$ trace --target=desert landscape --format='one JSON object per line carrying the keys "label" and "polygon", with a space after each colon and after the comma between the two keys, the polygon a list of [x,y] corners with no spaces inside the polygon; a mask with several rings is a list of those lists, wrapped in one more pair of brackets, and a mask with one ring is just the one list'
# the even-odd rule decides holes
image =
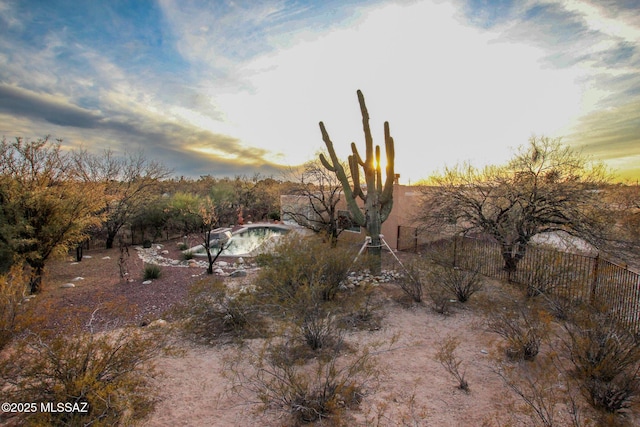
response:
{"label": "desert landscape", "polygon": [[[540,425],[539,421],[495,372],[503,364],[513,364],[505,359],[500,337],[487,329],[487,308],[499,310],[501,304],[522,299],[521,290],[495,280],[483,278],[483,288],[466,303],[452,302],[450,315],[438,314],[427,299],[421,304],[411,302],[393,280],[376,285],[374,293],[381,315],[380,324],[371,330],[346,330],[345,340],[358,348],[369,347],[379,373],[367,387],[366,394],[357,408],[349,408],[336,419],[331,417],[318,421],[317,425],[405,426]],[[260,399],[245,390],[238,393],[228,373],[228,360],[260,346],[260,338],[243,343],[215,343],[200,345],[185,339],[171,323],[171,309],[185,299],[190,285],[206,276],[204,268],[192,262],[190,267],[165,265],[159,278],[143,285],[144,260],[159,259],[165,264],[182,258],[176,241],[167,241],[147,249],[130,247],[128,281],[118,278],[118,250],[97,249],[86,251],[83,261],[77,262],[70,258],[52,263],[47,279],[47,291],[38,296],[40,306],[57,315],[48,319],[50,327],[59,328],[71,319],[87,322],[94,308],[102,308],[93,314],[93,327],[107,331],[133,324],[143,330],[151,324],[160,322],[180,350],[177,355],[159,356],[153,359],[159,374],[152,382],[159,389],[159,398],[152,413],[141,423],[146,426],[205,425],[228,426],[260,425],[267,426],[295,425],[285,409],[261,409]],[[250,258],[241,265],[233,258],[221,258],[219,263],[226,286],[237,287],[252,282],[259,270]],[[455,353],[469,387],[468,391],[461,391],[456,380],[436,358],[437,351],[449,336],[460,340]],[[556,425],[568,425],[570,417],[567,407],[553,401]],[[382,257],[385,271],[402,272],[403,268],[389,252]],[[397,252],[398,258],[407,264],[420,255]],[[239,268],[247,271],[247,276],[229,278],[228,273]]]}

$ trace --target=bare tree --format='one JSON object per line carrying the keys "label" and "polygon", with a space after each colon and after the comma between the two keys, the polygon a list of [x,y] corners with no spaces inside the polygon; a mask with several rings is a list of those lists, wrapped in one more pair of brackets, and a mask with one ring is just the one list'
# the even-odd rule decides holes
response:
{"label": "bare tree", "polygon": [[171,172],[168,168],[161,163],[146,159],[143,152],[134,153],[127,153],[122,157],[118,157],[108,148],[100,155],[93,155],[84,150],[80,150],[73,153],[73,157],[77,168],[80,172],[83,179],[88,182],[102,183],[104,188],[103,209],[105,216],[103,227],[106,234],[106,249],[112,248],[115,238],[122,227],[126,224],[144,207],[148,204],[153,196],[153,191],[159,184],[160,180],[168,178]]}
{"label": "bare tree", "polygon": [[291,191],[291,196],[296,196],[295,200],[291,200],[282,206],[283,215],[291,219],[300,225],[317,233],[323,233],[328,237],[333,247],[337,243],[337,239],[343,230],[349,227],[349,217],[339,214],[339,204],[343,196],[342,186],[336,175],[328,170],[317,159],[308,162],[303,165],[300,171],[292,171],[290,174],[299,185]]}
{"label": "bare tree", "polygon": [[424,226],[433,230],[449,226],[462,233],[482,233],[490,235],[501,244],[505,270],[510,273],[516,271],[518,263],[524,256],[528,245],[533,237],[542,233],[560,232],[581,238],[596,246],[606,241],[606,210],[600,193],[609,179],[602,165],[591,163],[587,157],[554,139],[531,137],[528,145],[521,147],[512,160],[505,166],[491,166],[480,170],[468,165],[446,169],[443,175],[432,178],[434,186],[425,188],[421,216]]}
{"label": "bare tree", "polygon": [[[214,237],[214,229],[219,225],[219,218],[216,212],[215,204],[209,196],[205,197],[192,194],[178,193],[173,198],[171,203],[178,216],[182,217],[186,233],[199,232],[202,244],[206,252],[208,260],[207,274],[213,274],[213,265],[224,249],[226,248],[224,239],[217,242],[217,248],[215,246]],[[212,249],[218,249],[215,255]]]}

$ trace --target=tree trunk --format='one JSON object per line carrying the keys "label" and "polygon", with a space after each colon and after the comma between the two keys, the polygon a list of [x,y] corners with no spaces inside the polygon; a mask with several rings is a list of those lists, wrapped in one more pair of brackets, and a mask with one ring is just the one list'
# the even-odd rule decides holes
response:
{"label": "tree trunk", "polygon": [[502,256],[504,261],[504,265],[503,269],[507,272],[508,276],[508,281],[511,282],[512,278],[512,274],[516,272],[518,264],[525,254],[526,249],[526,245],[519,242],[512,245],[502,244]]}
{"label": "tree trunk", "polygon": [[44,265],[40,263],[32,263],[31,266],[33,270],[31,274],[30,281],[30,290],[31,294],[36,294],[40,292],[41,288],[43,272],[44,272]]}
{"label": "tree trunk", "polygon": [[117,232],[113,233],[110,230],[107,235],[106,242],[106,249],[112,249],[113,247],[113,246]]}
{"label": "tree trunk", "polygon": [[[381,220],[379,210],[373,208],[368,209],[366,214],[367,218],[367,233],[371,238],[371,243],[369,248],[369,252],[371,263],[370,269],[372,274],[378,276],[381,272],[381,248],[382,242],[380,238],[381,228]],[[372,204],[376,202],[377,197],[373,194],[369,194],[369,196],[372,200]],[[367,202],[369,202],[368,198]]]}

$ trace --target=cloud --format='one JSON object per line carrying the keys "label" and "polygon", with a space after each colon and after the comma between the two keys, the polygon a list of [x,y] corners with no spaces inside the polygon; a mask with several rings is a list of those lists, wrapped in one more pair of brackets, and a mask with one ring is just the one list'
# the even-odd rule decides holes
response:
{"label": "cloud", "polygon": [[589,114],[581,118],[573,132],[566,136],[566,140],[574,144],[584,147],[586,152],[600,159],[609,160],[619,160],[628,156],[640,157],[640,101],[634,101],[626,104]]}
{"label": "cloud", "polygon": [[[140,7],[110,2],[62,2],[34,8],[25,2],[0,3],[0,111],[8,136],[25,132],[61,135],[70,147],[82,144],[117,148],[136,146],[174,166],[179,173],[231,173],[234,164],[243,174],[251,169],[274,172],[283,165],[303,163],[323,146],[317,122],[324,121],[342,158],[347,157],[350,141],[362,146],[361,119],[354,91],[364,90],[376,143],[382,140],[382,121],[389,120],[395,140],[398,172],[414,181],[447,164],[471,159],[479,164],[500,163],[510,156],[509,148],[526,142],[531,134],[561,136],[605,155],[608,146],[620,157],[637,129],[633,109],[640,93],[640,41],[637,9],[620,2],[537,0],[517,1],[452,0],[443,2],[366,0],[307,2],[278,0],[220,2],[163,0]],[[31,31],[37,21],[39,31]]]}
{"label": "cloud", "polygon": [[93,112],[76,106],[47,94],[39,94],[16,87],[0,84],[0,112],[9,113],[28,117],[37,120],[43,120],[55,125],[64,126],[70,126],[82,128],[94,128],[100,124],[100,116]]}
{"label": "cloud", "polygon": [[[232,174],[232,165],[236,165],[238,171],[247,173],[251,170],[261,171],[265,174],[272,174],[281,169],[265,160],[266,150],[244,146],[237,138],[162,120],[141,112],[128,118],[125,112],[112,112],[107,116],[98,111],[92,111],[78,107],[62,99],[46,94],[40,94],[5,85],[0,85],[0,113],[23,116],[35,122],[47,122],[57,128],[74,128],[73,133],[63,129],[59,129],[57,133],[68,140],[67,134],[79,134],[68,142],[70,147],[93,142],[97,147],[114,146],[123,152],[133,145],[142,148],[149,154],[169,164],[175,164],[180,173],[184,175],[214,174],[226,176]],[[43,133],[52,133],[49,128]],[[79,128],[86,132],[79,133]]]}

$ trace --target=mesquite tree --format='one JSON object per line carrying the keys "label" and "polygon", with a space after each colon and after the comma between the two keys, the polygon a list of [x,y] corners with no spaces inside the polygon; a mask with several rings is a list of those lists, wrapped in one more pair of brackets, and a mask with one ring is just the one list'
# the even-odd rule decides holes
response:
{"label": "mesquite tree", "polygon": [[[366,229],[367,234],[371,239],[369,251],[373,258],[372,267],[375,273],[379,273],[381,266],[381,241],[380,236],[382,223],[387,219],[392,209],[393,201],[394,167],[394,141],[390,134],[388,121],[384,123],[385,150],[387,159],[386,176],[383,183],[380,156],[380,145],[375,145],[375,152],[369,124],[369,116],[362,92],[358,89],[357,94],[361,111],[363,128],[365,139],[365,156],[363,160],[358,152],[355,143],[351,144],[353,154],[348,157],[348,161],[351,177],[350,181],[336,154],[331,140],[322,121],[319,124],[323,139],[330,157],[329,161],[322,153],[320,159],[325,168],[335,173],[342,186],[349,210],[352,216],[354,223]],[[360,166],[363,170],[366,190],[362,188],[360,178]],[[364,204],[364,212],[360,209],[355,198],[360,198]]]}
{"label": "mesquite tree", "polygon": [[554,233],[559,236],[570,235],[584,240],[599,248],[607,241],[610,225],[608,209],[605,205],[602,191],[608,182],[607,170],[601,165],[592,163],[587,157],[567,146],[562,145],[559,140],[546,137],[532,137],[527,145],[521,147],[512,160],[503,166],[490,166],[480,169],[467,165],[446,169],[443,175],[432,177],[432,186],[425,187],[421,217],[426,229],[438,232],[452,226],[460,233],[482,233],[491,236],[501,245],[505,271],[510,274],[516,271],[519,262],[524,258],[527,248],[534,236],[545,233]]}

